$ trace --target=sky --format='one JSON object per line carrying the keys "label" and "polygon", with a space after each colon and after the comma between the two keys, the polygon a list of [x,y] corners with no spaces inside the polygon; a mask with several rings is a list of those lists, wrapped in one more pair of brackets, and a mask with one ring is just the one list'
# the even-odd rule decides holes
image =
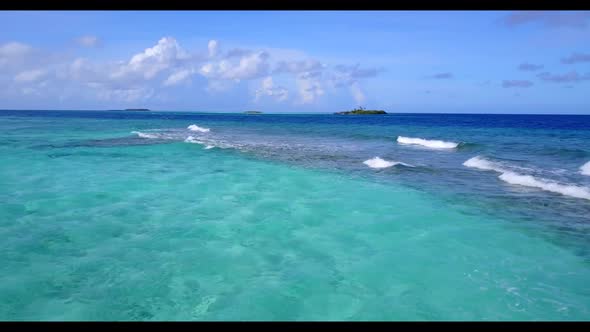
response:
{"label": "sky", "polygon": [[267,112],[336,112],[360,106],[392,112],[459,113],[523,113],[590,114],[590,11],[523,11],[72,11],[1,11],[0,20],[0,109],[68,109],[89,110],[135,108],[176,111],[237,112],[252,110]]}

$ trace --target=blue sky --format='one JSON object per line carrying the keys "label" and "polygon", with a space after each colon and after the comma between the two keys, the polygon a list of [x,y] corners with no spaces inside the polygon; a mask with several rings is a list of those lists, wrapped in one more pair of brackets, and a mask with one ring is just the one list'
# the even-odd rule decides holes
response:
{"label": "blue sky", "polygon": [[0,13],[0,109],[110,109],[140,107],[162,110],[240,112],[246,110],[259,110],[267,112],[332,112],[359,106],[397,112],[544,113],[590,113],[590,12],[424,11],[187,11],[15,12],[5,11]]}

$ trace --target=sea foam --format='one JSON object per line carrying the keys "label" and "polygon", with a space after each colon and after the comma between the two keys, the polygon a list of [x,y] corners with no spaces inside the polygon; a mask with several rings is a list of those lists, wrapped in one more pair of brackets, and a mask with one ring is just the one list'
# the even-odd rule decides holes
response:
{"label": "sea foam", "polygon": [[555,182],[540,178],[540,179],[534,177],[530,175],[523,175],[512,172],[504,172],[498,177],[502,180],[510,184],[536,188],[551,192],[557,193],[568,196],[590,200],[590,191],[588,188],[580,186],[559,184]]}
{"label": "sea foam", "polygon": [[192,136],[188,136],[184,141],[184,142],[189,143],[203,144],[205,143],[201,141]]}
{"label": "sea foam", "polygon": [[410,167],[414,167],[413,166],[402,162],[390,161],[382,159],[379,157],[375,157],[362,162],[371,168],[379,169],[382,168],[386,168],[397,165],[402,165]]}
{"label": "sea foam", "polygon": [[471,158],[464,162],[463,165],[467,167],[474,168],[482,170],[488,170],[500,172],[505,172],[505,169],[499,164],[485,159],[480,157],[481,156],[477,156],[472,158]]}
{"label": "sea foam", "polygon": [[197,125],[194,124],[190,125],[186,128],[192,131],[199,132],[204,132],[202,133],[210,132],[210,129],[208,128],[201,127]]}
{"label": "sea foam", "polygon": [[192,136],[188,136],[183,142],[190,143],[205,145],[204,149],[207,149],[205,150],[211,149],[215,147],[216,146],[208,144],[205,142],[201,141],[196,138]]}
{"label": "sea foam", "polygon": [[463,163],[463,166],[484,170],[494,171],[500,173],[499,179],[510,184],[536,188],[539,189],[550,192],[562,194],[562,195],[590,200],[590,189],[581,186],[562,184],[549,180],[541,178],[537,178],[531,175],[524,175],[508,170],[500,164],[498,163],[487,160],[479,156],[471,158]]}
{"label": "sea foam", "polygon": [[398,136],[397,141],[400,144],[420,145],[428,148],[435,149],[453,149],[458,147],[459,143],[442,141],[443,140],[428,140],[420,138],[414,138],[410,137]]}
{"label": "sea foam", "polygon": [[580,170],[581,174],[585,175],[590,176],[590,161],[580,167]]}
{"label": "sea foam", "polygon": [[159,136],[154,134],[150,134],[137,131],[133,131],[130,133],[135,134],[139,137],[143,138],[147,138],[152,139],[159,138]]}

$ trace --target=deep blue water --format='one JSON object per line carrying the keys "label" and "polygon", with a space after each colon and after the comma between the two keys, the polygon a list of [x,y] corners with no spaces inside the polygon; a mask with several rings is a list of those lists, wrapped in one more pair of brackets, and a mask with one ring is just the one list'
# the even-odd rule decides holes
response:
{"label": "deep blue water", "polygon": [[155,119],[153,118],[176,120],[207,119],[214,121],[249,121],[257,123],[297,123],[334,124],[351,123],[370,125],[379,125],[384,126],[398,124],[413,126],[457,126],[489,128],[521,128],[590,130],[590,115],[502,114],[480,114],[402,113],[377,116],[334,116],[330,114],[276,114],[250,115],[235,113],[158,112],[95,111],[14,110],[0,110],[0,116],[7,116],[83,118],[124,119]]}

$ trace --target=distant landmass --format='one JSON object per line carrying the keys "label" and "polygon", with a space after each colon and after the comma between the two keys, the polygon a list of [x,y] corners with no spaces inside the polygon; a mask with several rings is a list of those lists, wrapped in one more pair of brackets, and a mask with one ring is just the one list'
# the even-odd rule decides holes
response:
{"label": "distant landmass", "polygon": [[333,114],[342,115],[373,115],[384,114],[388,114],[388,113],[382,110],[367,110],[362,107],[349,111],[337,112]]}
{"label": "distant landmass", "polygon": [[262,114],[262,112],[258,111],[245,111],[244,114]]}

